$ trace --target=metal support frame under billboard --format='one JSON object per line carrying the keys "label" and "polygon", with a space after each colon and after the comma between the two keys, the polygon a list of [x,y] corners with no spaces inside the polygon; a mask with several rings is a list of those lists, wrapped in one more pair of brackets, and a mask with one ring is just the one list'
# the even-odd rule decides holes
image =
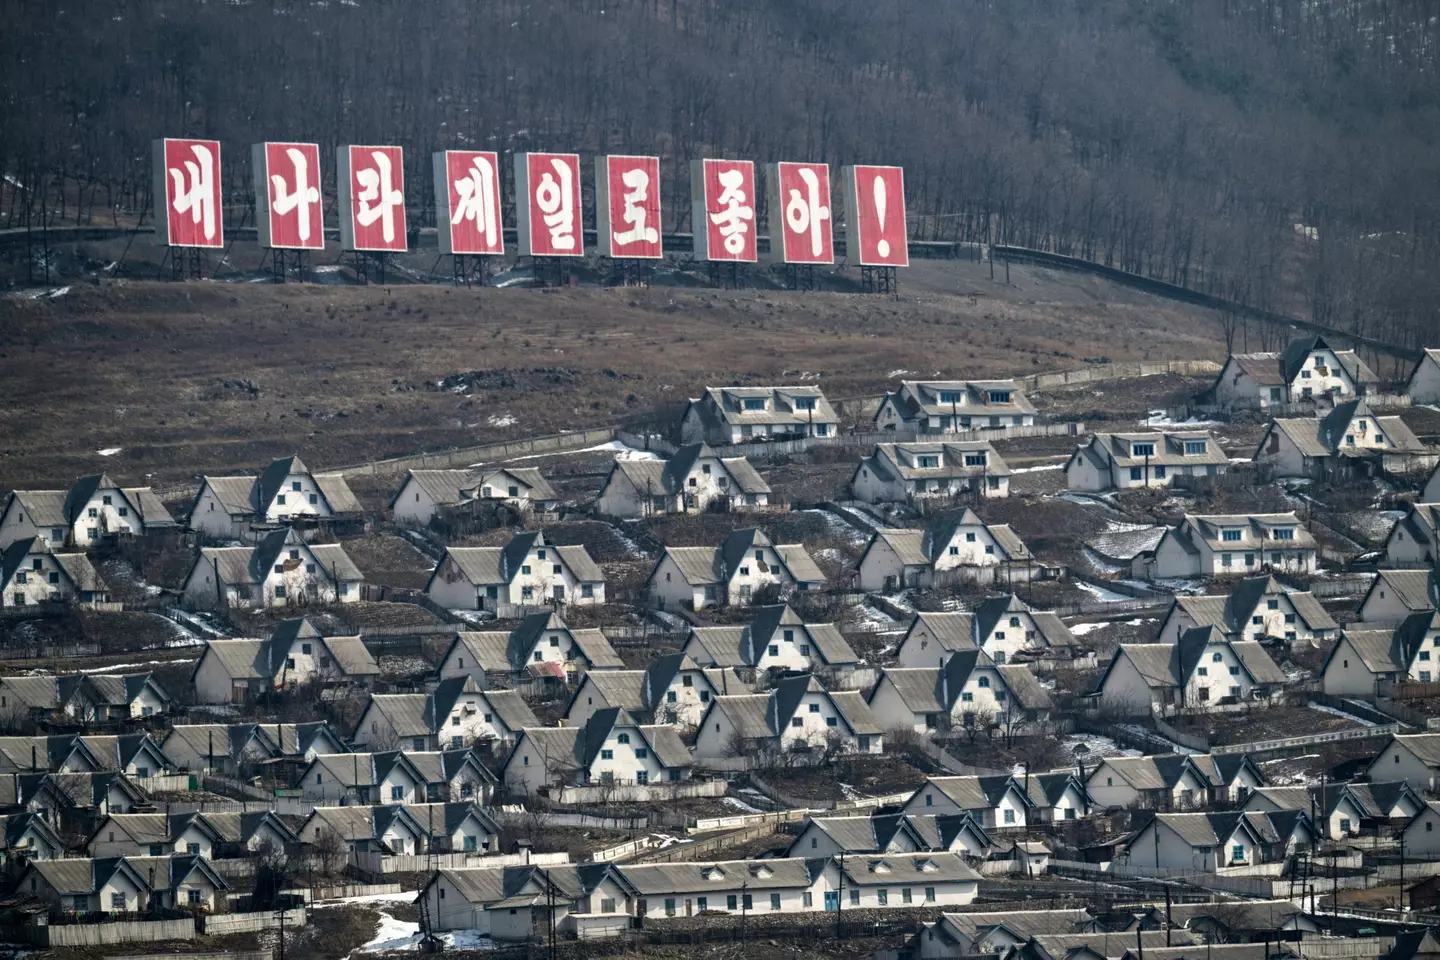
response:
{"label": "metal support frame under billboard", "polygon": [[815,271],[815,266],[811,264],[787,263],[785,267],[785,289],[793,291],[812,291],[817,289],[818,283]]}
{"label": "metal support frame under billboard", "polygon": [[272,248],[267,250],[259,266],[262,270],[268,257],[270,263],[272,282],[278,284],[288,283],[292,276],[295,282],[309,282],[308,251],[298,249]]}
{"label": "metal support frame under billboard", "polygon": [[342,251],[342,259],[348,255],[358,283],[365,284],[373,282],[381,284],[386,283],[386,273],[389,256],[388,252],[366,251]]}
{"label": "metal support frame under billboard", "polygon": [[533,276],[540,287],[565,287],[578,284],[578,277],[575,270],[584,258],[580,257],[559,257],[542,256],[531,258]]}
{"label": "metal support frame under billboard", "polygon": [[489,262],[492,258],[486,255],[451,254],[453,280],[456,286],[486,286],[489,272]]}
{"label": "metal support frame under billboard", "polygon": [[650,287],[653,277],[654,260],[631,258],[611,258],[609,264],[609,271],[602,269],[600,273],[608,273],[608,285],[616,287]]}
{"label": "metal support frame under billboard", "polygon": [[897,268],[892,266],[861,266],[862,290],[867,293],[898,294],[898,287]]}
{"label": "metal support frame under billboard", "polygon": [[168,264],[170,270],[170,280],[175,281],[204,279],[208,259],[203,249],[194,247],[167,246],[165,255],[157,269],[157,278],[162,277]]}
{"label": "metal support frame under billboard", "polygon": [[725,289],[742,289],[749,286],[748,263],[736,261],[707,261],[707,268],[710,282],[713,287]]}

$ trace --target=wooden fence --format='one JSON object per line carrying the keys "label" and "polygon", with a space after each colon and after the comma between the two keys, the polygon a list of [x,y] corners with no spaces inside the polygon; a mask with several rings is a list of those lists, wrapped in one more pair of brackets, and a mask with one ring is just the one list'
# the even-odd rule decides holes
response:
{"label": "wooden fence", "polygon": [[1256,741],[1248,743],[1212,746],[1210,750],[1212,755],[1253,754],[1270,752],[1325,743],[1365,739],[1392,735],[1401,732],[1401,725],[1396,723],[1362,728],[1342,730],[1274,740]]}
{"label": "wooden fence", "polygon": [[89,947],[138,942],[152,942],[195,939],[199,935],[194,917],[174,920],[117,920],[100,923],[73,923],[38,926],[0,926],[0,941],[29,943],[39,947]]}
{"label": "wooden fence", "polygon": [[442,469],[465,468],[474,463],[500,461],[528,455],[564,452],[605,443],[615,438],[616,430],[611,426],[544,436],[520,440],[384,459],[332,468],[328,471],[347,475],[396,476],[412,469]]}
{"label": "wooden fence", "polygon": [[354,864],[362,873],[373,876],[397,873],[415,873],[441,869],[502,868],[512,866],[560,866],[571,862],[567,852],[505,854],[457,853],[400,855],[384,854],[373,851],[357,851],[354,855]]}

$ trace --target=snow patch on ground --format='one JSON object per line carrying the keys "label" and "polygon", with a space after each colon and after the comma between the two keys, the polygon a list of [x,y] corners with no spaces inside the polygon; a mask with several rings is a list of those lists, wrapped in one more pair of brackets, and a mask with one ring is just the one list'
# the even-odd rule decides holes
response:
{"label": "snow patch on ground", "polygon": [[475,625],[483,625],[496,619],[495,614],[485,611],[456,609],[452,609],[448,611],[468,624]]}
{"label": "snow patch on ground", "polygon": [[1076,587],[1095,598],[1099,602],[1105,603],[1128,602],[1136,598],[1114,592],[1084,581],[1076,581]]}
{"label": "snow patch on ground", "polygon": [[808,509],[801,512],[818,516],[829,529],[831,533],[858,546],[864,546],[869,540],[868,536],[830,511],[817,509]]}
{"label": "snow patch on ground", "polygon": [[755,814],[765,812],[735,797],[727,796],[723,796],[719,798],[721,803],[725,805],[746,814]]}
{"label": "snow patch on ground", "polygon": [[1062,746],[1067,755],[1076,757],[1075,746],[1082,745],[1087,749],[1077,757],[1088,765],[1104,757],[1137,757],[1143,755],[1141,751],[1122,747],[1113,739],[1098,735],[1082,733],[1068,735],[1062,741]]}
{"label": "snow patch on ground", "polygon": [[1157,618],[1138,618],[1127,621],[1087,622],[1074,625],[1070,628],[1072,634],[1076,636],[1085,636],[1093,632],[1118,625],[1137,626],[1155,622]]}
{"label": "snow patch on ground", "polygon": [[105,448],[96,451],[97,455],[104,457],[109,457],[119,454],[123,448],[116,447],[114,448]]}
{"label": "snow patch on ground", "polygon": [[1166,410],[1158,409],[1149,411],[1149,415],[1142,422],[1145,426],[1154,427],[1171,427],[1198,428],[1215,426],[1219,425],[1219,421],[1203,420],[1191,417],[1181,421],[1176,421],[1171,418]]}
{"label": "snow patch on ground", "polygon": [[1063,469],[1065,462],[1028,467],[1012,468],[1012,474],[1022,474],[1038,472],[1057,471]]}
{"label": "snow patch on ground", "polygon": [[518,421],[514,415],[508,414],[502,415],[493,415],[488,418],[487,423],[492,427],[502,428],[514,426]]}
{"label": "snow patch on ground", "polygon": [[893,378],[908,374],[911,372],[905,369],[896,369],[891,371],[887,374],[887,378]]}
{"label": "snow patch on ground", "polygon": [[[570,455],[582,453],[614,451],[617,459],[630,460],[659,460],[663,458],[653,451],[636,450],[617,440],[613,440],[608,442],[577,450],[557,451],[549,453],[528,455],[511,458],[503,462],[509,463],[555,456]],[[484,464],[472,464],[471,467],[480,467]]]}

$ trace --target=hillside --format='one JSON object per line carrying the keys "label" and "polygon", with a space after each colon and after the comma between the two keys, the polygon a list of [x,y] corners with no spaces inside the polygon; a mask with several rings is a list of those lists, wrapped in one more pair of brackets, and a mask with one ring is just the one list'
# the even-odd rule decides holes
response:
{"label": "hillside", "polygon": [[[271,458],[298,451],[315,467],[600,424],[674,421],[686,399],[708,383],[817,380],[832,397],[876,394],[904,374],[986,377],[1079,367],[1088,359],[1175,359],[1222,356],[1219,328],[1212,315],[1077,274],[1015,266],[1009,287],[975,263],[935,260],[912,268],[900,298],[832,294],[670,289],[469,290],[427,285],[376,287],[120,281],[72,286],[62,297],[0,298],[0,437],[0,488],[68,485],[76,475],[101,469],[164,486],[196,475],[253,470]],[[470,372],[459,393],[438,386],[447,377]]]}
{"label": "hillside", "polygon": [[229,225],[253,224],[248,146],[260,139],[308,139],[322,143],[326,197],[334,196],[330,148],[339,142],[403,144],[409,201],[422,223],[432,222],[430,150],[484,144],[505,152],[541,149],[659,154],[667,230],[689,229],[688,161],[701,155],[903,164],[912,233],[919,238],[999,240],[1071,253],[1411,345],[1431,336],[1440,299],[1440,123],[1440,19],[1424,0],[775,0],[377,0],[196,3],[191,0],[106,0],[85,13],[33,0],[12,5],[0,42],[0,225],[133,222],[152,213],[149,143],[154,136],[206,136],[222,140]]}

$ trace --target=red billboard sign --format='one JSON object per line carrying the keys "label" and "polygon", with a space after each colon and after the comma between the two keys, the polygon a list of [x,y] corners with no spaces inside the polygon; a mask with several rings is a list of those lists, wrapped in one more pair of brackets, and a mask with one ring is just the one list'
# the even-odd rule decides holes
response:
{"label": "red billboard sign", "polygon": [[583,208],[581,192],[579,155],[574,154],[522,153],[515,156],[517,237],[520,256],[566,257],[583,255]]}
{"label": "red billboard sign", "polygon": [[758,259],[755,224],[756,206],[754,164],[748,161],[702,159],[691,161],[692,221],[695,257],[701,260],[737,262],[754,262]]}
{"label": "red billboard sign", "polygon": [[319,146],[312,143],[267,142],[252,145],[252,169],[254,174],[259,242],[262,247],[286,249],[323,250],[325,245],[323,226],[323,208],[320,190],[321,179]]}
{"label": "red billboard sign", "polygon": [[848,260],[864,266],[908,267],[908,251],[903,172],[901,167],[858,165],[844,168],[843,174],[847,214],[846,235]]}
{"label": "red billboard sign", "polygon": [[223,248],[223,212],[220,181],[220,142],[211,140],[173,139],[158,139],[153,142],[154,197],[157,203],[163,203],[163,214],[158,211],[155,219],[157,240],[161,245],[209,248]]}
{"label": "red billboard sign", "polygon": [[437,226],[440,251],[445,254],[468,255],[504,255],[504,246],[498,154],[491,151],[444,151],[433,154],[435,195],[437,202]]}
{"label": "red billboard sign", "polygon": [[802,264],[830,264],[834,262],[830,182],[828,164],[816,164],[781,162],[770,166],[768,173],[771,258],[787,263]]}
{"label": "red billboard sign", "polygon": [[657,156],[596,156],[596,199],[598,247],[601,255],[616,258],[660,259],[663,255],[661,233],[660,162]]}
{"label": "red billboard sign", "polygon": [[342,250],[384,252],[403,252],[407,250],[403,149],[397,146],[340,145],[337,149],[337,178]]}

